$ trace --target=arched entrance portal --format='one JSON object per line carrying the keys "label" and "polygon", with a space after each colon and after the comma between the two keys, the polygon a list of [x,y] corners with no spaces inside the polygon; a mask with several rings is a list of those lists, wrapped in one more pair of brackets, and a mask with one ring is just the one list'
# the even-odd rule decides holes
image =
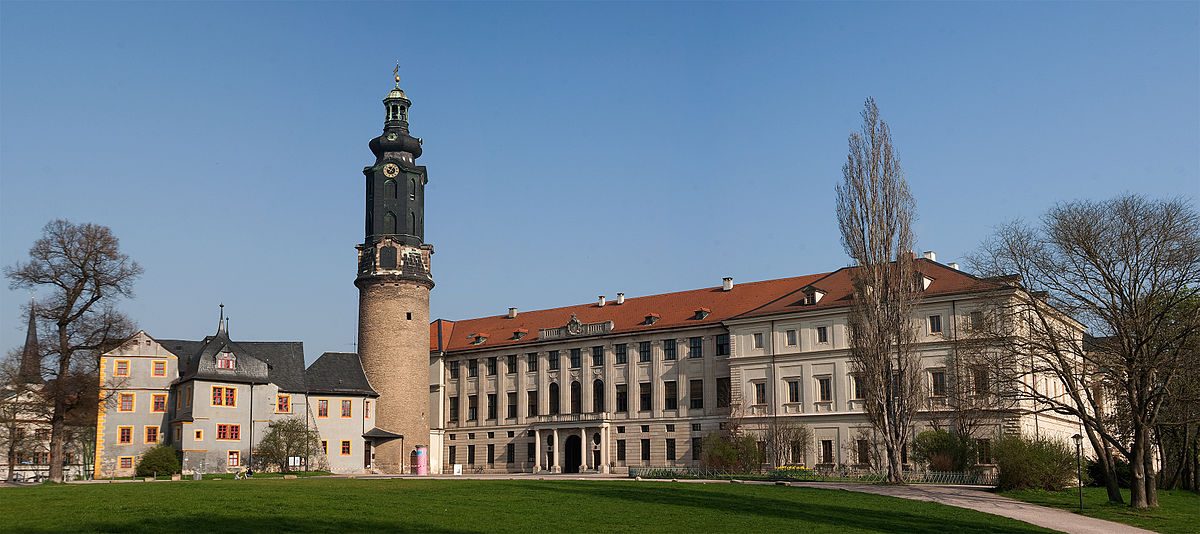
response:
{"label": "arched entrance portal", "polygon": [[562,468],[564,473],[578,473],[580,464],[582,463],[582,445],[580,437],[575,434],[566,438],[564,445],[565,459],[565,464]]}

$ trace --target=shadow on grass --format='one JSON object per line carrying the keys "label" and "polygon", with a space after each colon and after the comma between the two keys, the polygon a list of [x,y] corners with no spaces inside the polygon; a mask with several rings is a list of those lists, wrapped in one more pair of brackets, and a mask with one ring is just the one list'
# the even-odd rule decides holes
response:
{"label": "shadow on grass", "polygon": [[[819,495],[831,491],[803,488],[777,488],[778,491],[812,492],[818,502],[806,503],[803,498],[795,500],[700,490],[683,487],[665,487],[661,484],[614,487],[591,484],[585,485],[541,485],[540,490],[571,494],[576,498],[595,497],[627,501],[631,503],[703,508],[731,515],[751,515],[797,522],[819,530],[853,529],[889,532],[944,532],[950,527],[945,516],[953,515],[952,528],[957,533],[1009,532],[1018,533],[1047,532],[1042,528],[995,516],[987,516],[990,520],[977,520],[960,517],[979,513],[931,503],[916,502],[882,496],[847,493],[843,495]],[[859,501],[863,506],[831,505],[830,501],[848,502]],[[926,506],[950,511],[940,514],[934,509],[929,509],[931,513],[920,513]],[[877,498],[889,500],[880,509]]]}
{"label": "shadow on grass", "polygon": [[[211,533],[234,532],[401,532],[464,533],[473,531],[448,529],[444,527],[415,521],[388,521],[359,518],[352,521],[289,517],[215,517],[197,514],[184,516],[131,518],[123,521],[98,521],[87,525],[86,532],[111,532],[115,533],[136,532],[198,532]],[[21,532],[36,533],[61,531],[53,528],[41,529],[35,528],[24,528]],[[0,532],[7,530],[0,525]]]}

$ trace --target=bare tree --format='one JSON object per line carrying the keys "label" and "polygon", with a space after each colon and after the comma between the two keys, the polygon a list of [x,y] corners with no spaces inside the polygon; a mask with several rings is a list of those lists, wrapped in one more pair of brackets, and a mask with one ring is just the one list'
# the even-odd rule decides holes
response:
{"label": "bare tree", "polygon": [[[1002,357],[1020,364],[995,366],[1001,381],[1016,386],[1005,393],[1028,403],[1035,412],[1049,410],[1079,418],[1087,436],[1108,474],[1110,500],[1119,502],[1112,450],[1128,459],[1132,473],[1131,507],[1157,506],[1152,435],[1163,407],[1182,369],[1200,365],[1195,352],[1186,349],[1200,333],[1200,316],[1178,313],[1178,309],[1200,292],[1200,218],[1187,202],[1178,200],[1150,201],[1132,194],[1103,201],[1078,201],[1061,204],[1050,210],[1037,227],[1019,221],[1001,227],[970,261],[978,272],[1004,282],[1016,289],[990,308],[988,324],[996,338],[1006,341]],[[1038,386],[1047,380],[1062,383],[1062,391]],[[1095,336],[1085,343],[1084,330]]]}
{"label": "bare tree", "polygon": [[813,435],[810,429],[805,425],[785,420],[770,425],[764,435],[766,460],[773,468],[795,462],[803,462],[811,446]]}
{"label": "bare tree", "polygon": [[914,216],[914,205],[892,144],[889,127],[880,118],[874,101],[868,97],[862,115],[862,131],[850,134],[848,159],[843,168],[844,181],[837,189],[837,215],[845,250],[857,264],[852,274],[854,293],[849,315],[851,361],[861,388],[866,413],[872,425],[881,435],[887,458],[888,482],[902,483],[901,449],[912,434],[913,420],[921,398],[920,362],[913,349],[916,334],[912,318],[920,288],[914,268],[912,223]]}
{"label": "bare tree", "polygon": [[63,460],[70,412],[80,406],[98,403],[98,398],[79,394],[77,387],[82,377],[94,376],[98,365],[98,354],[125,340],[133,331],[130,321],[111,306],[119,298],[132,296],[132,285],[142,272],[141,266],[119,251],[118,240],[107,227],[91,224],[77,225],[65,220],[54,220],[44,227],[42,237],[31,247],[29,261],[4,268],[12,288],[47,288],[49,292],[39,309],[39,318],[51,324],[54,341],[43,347],[51,364],[52,378],[42,391],[53,404],[50,417],[50,481],[63,481]]}

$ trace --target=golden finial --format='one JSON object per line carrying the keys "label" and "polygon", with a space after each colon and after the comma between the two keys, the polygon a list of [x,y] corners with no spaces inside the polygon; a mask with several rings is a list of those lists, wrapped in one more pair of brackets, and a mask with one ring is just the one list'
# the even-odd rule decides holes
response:
{"label": "golden finial", "polygon": [[398,89],[399,88],[398,84],[400,79],[398,75],[399,66],[399,62],[397,61],[394,69],[393,72],[396,84],[396,88]]}

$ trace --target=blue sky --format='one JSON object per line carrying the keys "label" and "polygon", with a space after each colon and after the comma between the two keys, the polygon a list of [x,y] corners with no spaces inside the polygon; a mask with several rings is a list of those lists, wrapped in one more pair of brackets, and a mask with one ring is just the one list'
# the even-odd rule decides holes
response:
{"label": "blue sky", "polygon": [[[145,271],[133,299],[120,304],[150,335],[163,338],[198,338],[216,329],[217,303],[225,303],[235,339],[304,341],[309,361],[325,350],[354,350],[357,306],[354,244],[362,242],[362,167],[374,162],[366,143],[382,129],[382,103],[397,59],[428,169],[426,240],[435,245],[432,316],[458,319],[581,303],[622,292],[634,296],[718,285],[723,275],[744,282],[833,270],[849,263],[839,241],[833,202],[850,131],[858,127],[863,98],[873,96],[889,124],[918,209],[917,242],[944,262],[960,261],[999,224],[1018,218],[1034,219],[1058,201],[1133,193],[1200,198],[1200,3],[382,3],[85,3],[0,1],[0,265],[21,261],[47,221],[58,218],[109,225]],[[25,326],[18,309],[27,292],[0,291],[0,348],[19,347]]]}

